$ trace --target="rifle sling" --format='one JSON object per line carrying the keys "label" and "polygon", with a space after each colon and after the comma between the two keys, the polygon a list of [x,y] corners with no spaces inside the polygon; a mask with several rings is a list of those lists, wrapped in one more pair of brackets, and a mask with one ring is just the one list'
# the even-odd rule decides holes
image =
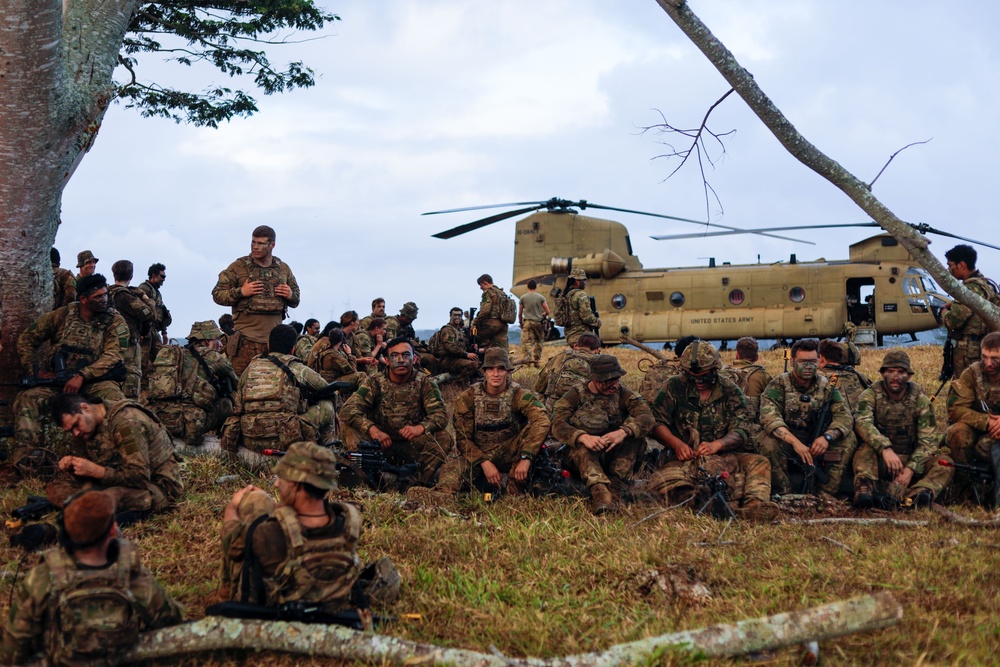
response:
{"label": "rifle sling", "polygon": [[311,402],[313,397],[314,390],[310,387],[303,385],[293,373],[288,366],[274,356],[268,355],[264,357],[264,358],[270,361],[280,368],[288,377],[293,384],[298,388],[307,402]]}
{"label": "rifle sling", "polygon": [[230,392],[222,390],[226,387],[220,386],[223,384],[211,369],[203,358],[193,345],[188,345],[187,348],[205,373],[209,382],[216,390],[220,399]]}

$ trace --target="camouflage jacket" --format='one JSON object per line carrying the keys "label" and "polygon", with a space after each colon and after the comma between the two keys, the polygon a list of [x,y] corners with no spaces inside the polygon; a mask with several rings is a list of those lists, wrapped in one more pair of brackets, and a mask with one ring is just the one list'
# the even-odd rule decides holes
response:
{"label": "camouflage jacket", "polygon": [[66,356],[66,368],[79,370],[85,381],[91,381],[107,373],[117,364],[123,361],[123,353],[129,346],[130,331],[124,319],[118,314],[110,310],[93,318],[89,323],[84,321],[80,314],[80,303],[74,303],[43,315],[25,330],[18,339],[17,348],[21,363],[26,372],[32,372],[33,360],[38,350],[45,341],[52,342],[52,354],[62,351]]}
{"label": "camouflage jacket", "polygon": [[[290,267],[273,255],[270,267],[260,267],[248,255],[234,260],[220,275],[212,293],[214,301],[219,305],[232,307],[235,328],[250,340],[256,342],[267,342],[270,330],[282,322],[287,309],[298,307],[300,300],[300,289]],[[265,288],[262,294],[244,298],[241,289],[244,283],[258,281],[264,282]],[[291,297],[287,299],[274,294],[274,288],[280,284],[287,284],[291,291]]]}
{"label": "camouflage jacket", "polygon": [[304,362],[308,362],[309,354],[319,338],[307,334],[303,334],[298,339],[293,349],[293,355],[295,356]]}
{"label": "camouflage jacket", "polygon": [[988,431],[989,413],[1000,414],[1000,383],[991,383],[985,376],[981,362],[975,362],[965,369],[959,379],[951,383],[947,403],[949,423],[963,423],[980,432]]}
{"label": "camouflage jacket", "polygon": [[592,393],[586,384],[580,383],[569,390],[556,403],[552,417],[552,434],[561,442],[572,447],[580,447],[578,437],[586,434],[600,436],[622,428],[632,437],[645,437],[652,429],[655,422],[649,406],[641,397],[621,384],[615,394],[608,396]]}
{"label": "camouflage jacket", "polygon": [[[54,615],[61,590],[52,563],[75,563],[72,556],[60,546],[43,555],[43,561],[28,572],[14,590],[14,598],[3,632],[3,640],[0,649],[0,664],[23,664],[40,653],[52,659],[55,627]],[[128,572],[127,588],[140,612],[141,630],[146,631],[177,624],[182,620],[183,609],[170,598],[151,573],[139,560],[137,547],[118,538],[109,545],[109,562],[105,569],[118,568],[120,560]],[[72,580],[75,573],[74,567],[70,572],[63,573],[63,577]],[[59,558],[53,558],[54,552],[59,552]]]}
{"label": "camouflage jacket", "polygon": [[54,299],[53,304],[53,310],[70,304],[77,300],[76,289],[76,280],[72,272],[57,266],[53,266],[53,284],[54,288],[53,295]]}
{"label": "camouflage jacket", "polygon": [[760,397],[772,379],[770,375],[764,367],[754,362],[740,359],[736,359],[730,366],[739,374],[738,386],[743,393],[747,404],[747,419],[752,422],[757,422],[759,418]]}
{"label": "camouflage jacket", "polygon": [[550,422],[544,407],[535,395],[509,380],[507,389],[498,396],[488,396],[482,383],[475,384],[455,399],[453,423],[458,451],[473,466],[493,458],[508,448],[507,443],[516,438],[516,450],[533,458],[540,450],[542,444],[549,432]]}
{"label": "camouflage jacket", "polygon": [[832,391],[831,422],[826,432],[834,434],[834,439],[839,439],[854,431],[853,417],[838,390],[830,387],[828,379],[820,374],[815,377],[807,388],[803,389],[797,385],[790,371],[774,378],[765,390],[760,402],[760,425],[769,436],[780,427],[786,428],[807,447],[811,444],[803,441],[807,436],[813,421]]}
{"label": "camouflage jacket", "polygon": [[590,361],[594,355],[589,350],[585,351],[575,350],[571,348],[549,360],[553,367],[546,366],[539,375],[536,381],[536,392],[544,397],[547,405],[551,407],[571,388],[577,384],[588,382],[590,377]]}
{"label": "camouflage jacket", "polygon": [[501,299],[506,299],[507,297],[503,290],[495,285],[484,291],[483,291],[479,310],[476,314],[473,323],[475,326],[479,326],[487,319],[499,320],[501,311]]}
{"label": "camouflage jacket", "polygon": [[[738,386],[727,379],[719,377],[706,401],[702,402],[694,385],[683,374],[670,377],[656,396],[651,407],[656,423],[665,425],[672,434],[695,449],[702,442],[720,440],[730,433],[737,432],[745,444],[749,439],[749,434],[744,397]],[[741,447],[730,447],[720,451],[735,451]]]}
{"label": "camouflage jacket", "polygon": [[888,447],[898,454],[910,457],[906,466],[919,475],[926,472],[927,462],[938,453],[939,439],[936,435],[936,418],[930,400],[917,383],[909,382],[905,396],[898,401],[891,398],[886,391],[884,383],[880,381],[861,393],[855,420],[855,430],[860,440],[879,453]]}
{"label": "camouflage jacket", "polygon": [[[302,389],[323,390],[328,384],[319,373],[305,365],[302,361],[293,355],[274,353],[253,359],[240,378],[237,390],[233,397],[234,415],[238,416],[252,413],[291,412],[298,414],[304,413],[309,407]],[[276,387],[280,385],[286,386],[287,395],[278,400],[271,399],[254,400],[256,395],[270,395],[269,387]],[[285,365],[290,371],[295,380],[294,384],[284,382],[287,377],[283,369],[273,362],[269,357],[273,357]]]}
{"label": "camouflage jacket", "polygon": [[[942,316],[942,323],[948,329],[950,337],[954,340],[961,340],[969,336],[981,336],[988,332],[986,325],[970,308],[954,300]],[[976,269],[971,276],[963,281],[963,285],[976,294],[988,300],[996,293],[995,286]]]}
{"label": "camouflage jacket", "polygon": [[318,355],[319,374],[326,382],[342,381],[351,382],[353,390],[357,388],[366,376],[358,370],[354,357],[344,352],[342,348],[334,348],[328,347]]}
{"label": "camouflage jacket", "polygon": [[130,330],[130,348],[138,343],[141,336],[145,335],[156,320],[154,310],[138,295],[129,287],[114,284],[108,286],[109,298],[113,307],[124,319]]}
{"label": "camouflage jacket", "polygon": [[667,380],[681,373],[679,358],[672,359],[659,360],[648,367],[644,375],[643,381],[640,386],[640,394],[648,403],[652,404],[660,390],[665,386]]}
{"label": "camouflage jacket", "polygon": [[155,329],[161,332],[165,332],[172,322],[172,317],[169,311],[164,305],[161,293],[158,287],[147,280],[137,286],[137,289],[143,292],[152,300],[154,305]]}
{"label": "camouflage jacket", "polygon": [[387,341],[397,337],[402,337],[411,340],[416,340],[416,335],[412,323],[404,324],[399,321],[398,316],[386,317],[386,331],[385,340]]}
{"label": "camouflage jacket", "polygon": [[590,298],[582,289],[575,289],[570,291],[566,298],[569,300],[569,320],[566,328],[581,329],[600,329],[602,322],[594,313],[591,307]]}
{"label": "camouflage jacket", "polygon": [[454,326],[449,323],[445,325],[437,332],[434,346],[431,350],[432,355],[442,359],[459,357],[465,359],[468,349],[467,340],[462,329]]}
{"label": "camouflage jacket", "polygon": [[310,348],[306,362],[307,366],[318,372],[320,371],[319,360],[319,355],[330,347],[329,337],[325,336],[319,336],[317,342]]}
{"label": "camouflage jacket", "polygon": [[387,373],[379,373],[368,377],[346,402],[340,412],[340,419],[362,434],[365,439],[370,438],[370,427],[375,426],[396,440],[400,439],[399,430],[408,425],[422,425],[427,434],[443,430],[447,427],[448,415],[440,391],[434,381],[428,376],[414,370],[404,382],[398,384],[393,382]]}
{"label": "camouflage jacket", "polygon": [[838,377],[837,388],[847,403],[847,407],[852,413],[856,412],[861,393],[872,386],[872,381],[866,376],[852,366],[835,364],[829,364],[819,371],[829,379],[835,373]]}

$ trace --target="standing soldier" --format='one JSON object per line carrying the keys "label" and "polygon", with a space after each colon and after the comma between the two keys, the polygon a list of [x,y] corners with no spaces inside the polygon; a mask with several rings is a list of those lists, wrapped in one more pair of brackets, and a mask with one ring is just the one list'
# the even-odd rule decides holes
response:
{"label": "standing soldier", "polygon": [[413,487],[407,493],[408,498],[432,503],[452,501],[466,483],[473,483],[473,477],[482,479],[497,492],[501,491],[502,474],[509,473],[508,489],[523,492],[532,463],[549,431],[550,421],[542,405],[534,395],[511,380],[512,369],[506,349],[492,348],[486,352],[483,368],[485,380],[475,384],[456,398],[453,422],[459,456],[450,458],[442,467],[438,484],[432,489]]}
{"label": "standing soldier", "polygon": [[[428,343],[431,358],[427,359],[421,354],[421,363],[426,368],[433,368],[437,372],[442,373],[446,372],[465,379],[473,377],[479,368],[479,358],[475,351],[470,351],[470,345],[463,329],[463,314],[462,309],[457,307],[450,310],[448,323],[432,336]],[[425,360],[431,363],[424,364]]]}
{"label": "standing soldier", "polygon": [[[988,331],[987,324],[968,307],[955,301],[944,306],[941,321],[949,331],[949,338],[953,343],[953,378],[959,378],[965,369],[980,358],[980,341]],[[976,269],[977,253],[971,246],[962,244],[956,246],[945,253],[948,270],[953,277],[962,281],[964,286],[979,296],[989,300],[997,294],[997,285],[985,277]]]}
{"label": "standing soldier", "polygon": [[594,334],[582,334],[571,348],[567,348],[550,358],[537,377],[535,387],[535,393],[543,398],[547,412],[551,415],[558,400],[571,388],[577,384],[589,382],[591,374],[590,362],[600,350],[600,339]]}
{"label": "standing soldier", "polygon": [[551,314],[545,297],[537,292],[537,282],[532,278],[527,284],[528,291],[520,300],[518,318],[522,331],[521,347],[524,361],[536,367],[540,365],[543,341],[545,336],[543,323]]}
{"label": "standing soldier", "polygon": [[451,436],[445,429],[447,425],[447,411],[437,385],[426,375],[414,370],[414,353],[411,343],[402,337],[389,340],[388,349],[389,368],[387,372],[369,376],[345,403],[340,413],[341,421],[352,430],[345,433],[345,444],[351,449],[362,439],[379,443],[390,461],[397,466],[416,462],[420,465],[412,481],[418,485],[431,486],[438,469],[451,451],[453,443]]}
{"label": "standing soldier", "polygon": [[[827,378],[818,373],[818,341],[814,339],[802,339],[793,344],[791,351],[793,366],[791,371],[778,376],[768,386],[761,398],[760,409],[761,434],[758,443],[760,453],[767,457],[772,467],[772,493],[784,495],[792,491],[789,470],[790,465],[797,465],[807,476],[824,461],[829,463],[825,470],[829,478],[818,490],[833,496],[837,495],[842,478],[856,447],[853,418],[840,393]],[[826,428],[810,441],[810,435],[828,403],[830,422]]]}
{"label": "standing soldier", "polygon": [[165,266],[160,263],[154,263],[147,271],[147,279],[137,287],[152,301],[155,319],[153,325],[149,327],[143,342],[142,360],[144,365],[143,371],[147,374],[161,347],[168,342],[167,328],[172,322],[171,314],[164,304],[160,290],[165,280]]}
{"label": "standing soldier", "polygon": [[656,423],[651,436],[676,454],[676,458],[654,473],[646,486],[673,504],[689,502],[698,495],[700,468],[715,476],[728,472],[726,482],[730,489],[735,512],[748,518],[771,519],[776,515],[777,507],[770,502],[771,466],[765,457],[745,451],[749,436],[744,397],[736,384],[718,374],[722,364],[718,351],[708,342],[697,340],[686,348],[680,358],[681,374],[669,378],[654,400],[652,410]]}
{"label": "standing soldier", "polygon": [[502,289],[494,284],[492,277],[488,274],[483,274],[476,280],[483,293],[480,308],[474,319],[473,324],[479,347],[484,350],[494,347],[508,349],[508,325],[514,321],[514,317],[505,318],[506,311],[510,306],[509,298]]}
{"label": "standing soldier", "polygon": [[116,504],[110,494],[89,490],[76,498],[63,511],[61,545],[42,554],[42,563],[32,568],[15,589],[14,597],[4,629],[0,660],[4,664],[26,664],[43,654],[47,664],[69,665],[84,664],[116,664],[119,656],[135,646],[141,632],[177,624],[182,620],[182,608],[171,599],[146,567],[141,564],[138,547],[120,538],[115,518]]}
{"label": "standing soldier", "polygon": [[946,432],[946,443],[956,461],[961,463],[989,465],[993,472],[994,481],[992,501],[993,508],[1000,508],[1000,332],[993,332],[986,335],[981,342],[981,359],[967,367],[960,377],[950,385],[948,400],[948,410],[949,426]]}
{"label": "standing soldier", "polygon": [[80,270],[75,279],[78,281],[84,277],[94,275],[96,271],[96,265],[99,261],[90,250],[85,250],[78,253],[78,261],[77,268]]}
{"label": "standing soldier", "polygon": [[595,313],[590,302],[590,298],[584,290],[586,286],[587,277],[585,271],[580,268],[573,268],[569,276],[565,295],[567,310],[567,319],[565,327],[565,337],[568,345],[574,345],[579,336],[585,333],[599,333],[602,323]]}
{"label": "standing soldier", "polygon": [[128,260],[120,260],[111,265],[115,283],[108,288],[109,299],[112,307],[122,316],[129,328],[130,334],[127,348],[123,353],[126,373],[123,389],[126,399],[139,400],[142,372],[142,353],[140,343],[141,337],[154,325],[155,319],[154,303],[142,290],[129,288],[129,284],[133,276],[133,263]]}
{"label": "standing soldier", "polygon": [[940,459],[952,460],[939,448],[940,439],[936,434],[936,420],[931,402],[918,384],[910,381],[913,372],[908,355],[902,349],[886,352],[880,371],[882,381],[874,384],[862,393],[858,404],[855,427],[860,444],[853,460],[854,474],[854,507],[861,509],[871,507],[874,501],[873,492],[880,484],[888,487],[889,495],[897,500],[910,499],[916,507],[927,507],[950,482],[954,468],[938,465]]}
{"label": "standing soldier", "polygon": [[162,349],[150,378],[148,396],[149,406],[157,415],[172,437],[180,439],[192,446],[201,446],[206,433],[219,429],[233,413],[232,395],[239,381],[229,362],[221,353],[221,330],[210,320],[194,323],[187,338],[187,347],[169,346]]}
{"label": "standing soldier", "polygon": [[588,383],[575,385],[556,403],[552,419],[552,432],[557,439],[570,448],[569,460],[591,492],[591,511],[597,515],[610,511],[614,502],[609,487],[613,484],[617,491],[631,479],[635,462],[645,448],[645,437],[654,426],[654,419],[649,407],[641,397],[619,383],[625,373],[615,356],[603,354],[595,357],[591,363],[591,377]]}
{"label": "standing soldier", "polygon": [[830,379],[835,373],[838,377],[837,388],[845,400],[848,408],[852,414],[856,413],[860,397],[863,391],[872,386],[872,381],[847,361],[848,347],[831,339],[825,339],[819,342],[818,352],[819,356],[818,367],[822,374]]}
{"label": "standing soldier", "polygon": [[405,302],[398,315],[385,318],[387,339],[401,337],[411,341],[416,341],[416,335],[412,323],[417,318],[418,312],[418,306],[413,302]]}
{"label": "standing soldier", "polygon": [[[14,404],[16,439],[13,461],[15,465],[21,464],[24,457],[34,454],[42,445],[41,412],[47,408],[49,400],[60,392],[82,393],[89,398],[99,398],[111,403],[125,399],[120,385],[125,378],[123,354],[128,345],[130,332],[123,318],[109,309],[107,284],[103,275],[97,274],[80,279],[78,286],[79,301],[44,315],[26,329],[18,339],[17,347],[22,366],[30,374],[39,349],[46,340],[53,345],[46,369],[38,374],[38,378],[51,377],[61,364],[72,376],[60,387],[37,386],[20,392]],[[29,465],[35,461],[23,461]]]}
{"label": "standing soldier", "polygon": [[76,300],[76,280],[71,271],[60,267],[61,258],[58,250],[54,246],[50,250],[50,257],[53,273],[53,310],[68,305]]}
{"label": "standing soldier", "polygon": [[212,292],[213,298],[218,305],[231,306],[236,331],[227,341],[226,352],[237,375],[241,375],[253,358],[267,351],[270,332],[283,321],[289,308],[297,307],[300,300],[299,287],[290,267],[272,254],[275,243],[275,231],[268,226],[260,225],[252,233],[251,254],[237,259],[222,272]]}

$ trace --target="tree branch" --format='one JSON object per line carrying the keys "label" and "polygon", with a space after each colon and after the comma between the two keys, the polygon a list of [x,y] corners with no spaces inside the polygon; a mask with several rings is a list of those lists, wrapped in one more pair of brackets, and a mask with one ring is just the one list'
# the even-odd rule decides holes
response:
{"label": "tree branch", "polygon": [[897,155],[908,148],[917,145],[930,143],[931,139],[921,141],[913,142],[904,146],[892,154],[885,164],[872,181],[867,186],[870,190],[874,184]]}

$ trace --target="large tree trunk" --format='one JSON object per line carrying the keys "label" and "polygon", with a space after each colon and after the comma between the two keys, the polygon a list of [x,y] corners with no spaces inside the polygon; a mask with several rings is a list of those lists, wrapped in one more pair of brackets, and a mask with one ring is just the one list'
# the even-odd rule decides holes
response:
{"label": "large tree trunk", "polygon": [[946,269],[928,250],[928,241],[898,217],[875,197],[867,185],[804,138],[759,87],[752,76],[692,11],[684,0],[657,0],[659,5],[702,52],[788,151],[801,162],[840,189],[880,225],[900,242],[950,295],[970,308],[987,322],[991,330],[1000,330],[1000,310],[966,288],[951,276]]}
{"label": "large tree trunk", "polygon": [[0,308],[3,312],[1,335],[4,348],[0,356],[0,379],[9,382],[23,374],[15,353],[16,337],[33,321],[52,306],[52,276],[48,254],[57,233],[63,187],[94,139],[114,90],[112,77],[123,39],[138,0],[3,0],[0,4],[0,238]]}

